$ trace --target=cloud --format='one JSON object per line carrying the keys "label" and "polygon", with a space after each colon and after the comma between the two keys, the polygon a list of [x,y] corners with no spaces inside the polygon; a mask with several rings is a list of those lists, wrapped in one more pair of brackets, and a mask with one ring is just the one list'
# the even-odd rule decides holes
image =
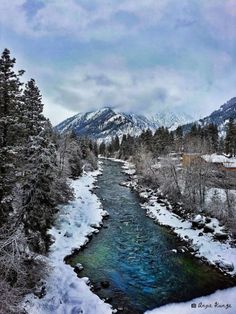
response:
{"label": "cloud", "polygon": [[174,0],[147,0],[143,1],[131,0],[121,0],[117,1],[103,0],[86,1],[84,0],[36,0],[32,1],[26,0],[0,0],[0,19],[2,25],[14,30],[15,32],[33,37],[37,37],[68,36],[74,40],[87,41],[95,39],[105,41],[113,41],[129,35],[139,34],[139,31],[147,29],[151,27],[160,28],[169,24],[181,28],[187,28],[199,23],[204,22],[206,32],[210,31],[215,36],[219,36],[229,38],[235,38],[236,34],[235,30],[236,26],[236,11],[235,0],[214,0],[209,1],[201,0],[197,1],[193,0],[189,1],[181,0],[181,2]]}
{"label": "cloud", "polygon": [[54,91],[51,102],[56,103],[69,110],[75,112],[92,110],[101,107],[110,105],[124,111],[143,112],[156,112],[168,106],[176,107],[181,106],[190,99],[191,94],[195,89],[199,88],[200,82],[196,82],[196,77],[190,77],[184,73],[179,73],[174,70],[159,66],[152,69],[135,70],[131,70],[126,67],[111,67],[108,63],[105,68],[104,64],[94,64],[77,66],[74,70],[61,78],[61,84]]}
{"label": "cloud", "polygon": [[[193,71],[192,67],[187,70],[174,69],[168,66],[161,65],[150,68],[136,69],[131,69],[123,62],[114,62],[113,58],[97,63],[93,63],[76,66],[74,69],[62,74],[57,73],[57,85],[52,88],[53,91],[48,98],[50,104],[55,104],[61,108],[59,111],[68,112],[64,118],[79,112],[84,112],[108,106],[114,107],[119,110],[127,112],[134,112],[146,114],[152,114],[167,108],[176,111],[183,111],[196,116],[208,114],[227,100],[234,95],[234,83],[236,79],[236,75],[232,69],[232,61],[229,55],[224,52],[220,53],[212,52],[209,56],[211,63],[210,72]],[[57,119],[54,114],[53,120],[60,123],[61,115]],[[228,76],[226,80],[224,75],[226,68]]]}
{"label": "cloud", "polygon": [[220,38],[224,40],[230,40],[236,38],[236,31],[235,33],[236,25],[236,4],[235,0],[216,0],[212,1],[201,1],[202,3],[201,9],[202,15],[206,22],[207,26],[211,33],[213,37]]}
{"label": "cloud", "polygon": [[162,17],[169,0],[148,0],[139,2],[131,0],[124,0],[111,2],[107,0],[94,1],[92,5],[87,3],[82,0],[78,1],[74,0],[52,0],[44,1],[36,0],[33,4],[26,0],[1,0],[0,9],[0,16],[2,24],[12,29],[16,32],[25,34],[36,37],[53,36],[69,36],[81,40],[99,39],[102,40],[112,40],[131,34],[139,29],[151,24],[156,24]]}
{"label": "cloud", "polygon": [[45,104],[45,112],[55,123],[79,111],[86,111],[109,105],[124,111],[134,111],[142,113],[154,113],[165,107],[204,114],[209,113],[235,94],[235,83],[236,15],[235,0],[147,0],[143,1],[131,0],[13,0],[0,0],[1,42],[12,49],[13,54],[17,56],[17,65],[26,69],[26,74],[35,78],[42,92]]}

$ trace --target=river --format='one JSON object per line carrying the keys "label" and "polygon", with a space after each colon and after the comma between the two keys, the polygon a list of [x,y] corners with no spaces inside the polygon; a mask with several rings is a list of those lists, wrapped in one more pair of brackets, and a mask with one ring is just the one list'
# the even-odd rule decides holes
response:
{"label": "river", "polygon": [[[214,292],[218,289],[229,287],[234,284],[229,278],[198,260],[189,253],[175,253],[171,250],[183,245],[169,229],[158,225],[145,216],[145,210],[140,206],[138,195],[127,188],[118,184],[127,179],[127,175],[122,172],[121,163],[105,160],[103,164],[103,174],[98,178],[96,194],[101,200],[104,210],[108,211],[110,215],[109,219],[104,222],[104,226],[97,235],[94,235],[87,248],[74,257],[70,264],[80,263],[85,267],[80,273],[80,277],[89,277],[99,297],[109,299],[107,301],[123,313],[142,313],[146,310],[177,301],[185,301]],[[108,281],[109,287],[101,287],[101,281]]]}

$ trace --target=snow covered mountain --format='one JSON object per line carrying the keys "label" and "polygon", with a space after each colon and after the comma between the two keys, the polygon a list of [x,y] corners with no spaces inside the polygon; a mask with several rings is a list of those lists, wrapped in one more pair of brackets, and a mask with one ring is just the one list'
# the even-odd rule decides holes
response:
{"label": "snow covered mountain", "polygon": [[218,110],[216,110],[206,117],[197,121],[187,124],[183,126],[184,130],[186,131],[190,130],[191,126],[195,123],[204,126],[208,124],[213,123],[217,125],[219,130],[222,134],[224,134],[225,126],[230,118],[236,119],[236,97],[234,97],[221,106]]}
{"label": "snow covered mountain", "polygon": [[170,130],[174,129],[178,126],[193,120],[190,117],[184,114],[179,115],[172,112],[172,113],[166,111],[152,116],[147,116],[135,114],[129,114],[115,111],[109,107],[105,107],[105,108],[95,111],[84,113],[80,113],[62,122],[56,126],[56,130],[62,133],[73,129],[78,135],[87,136],[102,141],[110,141],[112,137],[118,135],[120,138],[123,134],[138,135],[144,130],[149,129],[153,131],[162,126],[168,127]]}

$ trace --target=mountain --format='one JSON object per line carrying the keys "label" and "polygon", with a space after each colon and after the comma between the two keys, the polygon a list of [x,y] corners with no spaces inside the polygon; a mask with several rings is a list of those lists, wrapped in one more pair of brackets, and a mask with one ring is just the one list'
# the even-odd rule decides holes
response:
{"label": "mountain", "polygon": [[105,107],[105,108],[95,111],[84,113],[80,113],[72,117],[65,120],[55,127],[58,132],[62,133],[67,131],[74,130],[78,135],[91,137],[100,141],[110,141],[112,137],[117,136],[122,137],[123,134],[138,135],[144,130],[150,129],[154,131],[161,126],[165,126],[172,130],[179,126],[192,120],[191,117],[184,114],[179,114],[162,111],[161,113],[151,116],[147,116],[136,114],[130,114],[116,111],[109,107]]}
{"label": "mountain", "polygon": [[218,126],[219,131],[223,134],[224,134],[225,126],[230,118],[236,119],[236,97],[234,97],[221,106],[218,110],[216,110],[206,117],[197,121],[184,125],[183,128],[185,132],[189,130],[191,130],[190,129],[194,123],[200,125],[200,126],[204,126],[208,124],[213,123]]}

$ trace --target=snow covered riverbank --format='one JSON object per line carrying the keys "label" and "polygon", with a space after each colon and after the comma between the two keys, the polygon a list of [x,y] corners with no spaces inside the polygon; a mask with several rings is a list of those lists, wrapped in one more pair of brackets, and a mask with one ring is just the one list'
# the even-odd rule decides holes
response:
{"label": "snow covered riverbank", "polygon": [[[146,202],[141,206],[146,210],[147,216],[153,219],[159,224],[170,227],[181,239],[187,242],[194,250],[192,253],[197,257],[203,259],[212,265],[216,266],[225,272],[231,275],[236,275],[236,248],[231,246],[228,240],[223,242],[223,243],[214,239],[214,234],[201,232],[192,228],[192,222],[184,219],[165,207],[164,204],[158,203],[157,195],[151,190],[145,191],[139,187],[135,173],[135,168],[134,164],[125,161],[123,166],[124,172],[130,175],[131,180],[123,184],[134,189],[135,189]],[[207,314],[220,313],[218,314],[227,313],[232,314],[236,313],[236,287],[217,291],[209,296],[205,296],[186,302],[169,304],[153,310],[145,312],[147,314],[166,314],[175,313],[190,314],[198,312]],[[218,220],[213,218],[211,223],[215,228],[215,232],[221,233],[222,228],[219,224]],[[171,210],[171,204],[167,205]],[[197,306],[192,308],[192,304]],[[174,251],[178,254],[178,250]]]}
{"label": "snow covered riverbank", "polygon": [[78,278],[72,267],[64,263],[64,258],[72,253],[73,249],[77,249],[88,242],[88,235],[92,232],[96,233],[98,229],[93,227],[100,225],[106,212],[102,210],[101,204],[96,195],[90,191],[94,186],[96,178],[101,172],[101,170],[91,172],[86,173],[79,179],[71,182],[74,189],[75,199],[67,205],[62,208],[58,214],[55,224],[51,229],[49,233],[53,236],[54,242],[49,252],[48,261],[52,268],[49,276],[46,280],[46,295],[41,299],[33,295],[28,295],[24,307],[29,314],[50,314],[54,313],[61,314],[79,313],[94,314],[108,314],[112,313],[112,309],[110,305],[103,302],[98,296],[91,292],[90,288],[86,283],[88,278]]}
{"label": "snow covered riverbank", "polygon": [[[219,268],[230,275],[236,275],[236,248],[231,246],[230,241],[226,241],[222,242],[217,240],[213,237],[217,234],[222,233],[223,227],[219,225],[219,221],[213,217],[208,226],[214,228],[214,232],[205,233],[202,229],[194,229],[192,226],[192,222],[183,218],[171,211],[171,205],[166,199],[164,203],[159,200],[159,194],[150,189],[146,189],[139,186],[135,175],[135,168],[133,164],[125,161],[123,167],[124,171],[131,176],[131,181],[127,182],[126,185],[135,189],[145,201],[141,206],[146,210],[147,216],[155,220],[158,224],[170,227],[178,237],[187,242],[193,250],[192,254],[199,258],[202,258],[210,264]],[[166,208],[166,203],[169,206]]]}
{"label": "snow covered riverbank", "polygon": [[166,305],[158,308],[151,311],[146,311],[145,314],[172,314],[176,313],[187,314],[201,313],[208,314],[224,314],[222,313],[231,314],[236,314],[236,303],[235,299],[236,293],[236,288],[228,288],[230,289],[220,290],[208,296],[197,298],[187,302],[175,303]]}

